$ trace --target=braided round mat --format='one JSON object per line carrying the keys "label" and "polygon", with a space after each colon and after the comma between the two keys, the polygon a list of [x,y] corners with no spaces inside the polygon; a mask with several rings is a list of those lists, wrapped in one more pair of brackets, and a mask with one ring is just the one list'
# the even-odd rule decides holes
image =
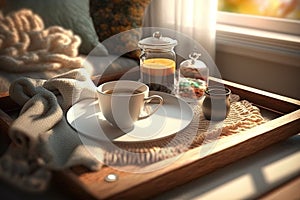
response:
{"label": "braided round mat", "polygon": [[240,133],[243,131],[264,123],[265,121],[261,114],[259,109],[246,100],[239,100],[239,96],[231,94],[231,102],[230,111],[227,117],[224,121],[219,121],[215,122],[207,120],[204,118],[201,107],[201,101],[196,105],[192,105],[194,116],[192,122],[183,130],[170,137],[159,140],[149,142],[127,143],[116,143],[116,148],[110,149],[106,149],[106,152],[104,156],[104,163],[108,165],[145,165],[173,157],[203,144],[206,144],[226,136]]}

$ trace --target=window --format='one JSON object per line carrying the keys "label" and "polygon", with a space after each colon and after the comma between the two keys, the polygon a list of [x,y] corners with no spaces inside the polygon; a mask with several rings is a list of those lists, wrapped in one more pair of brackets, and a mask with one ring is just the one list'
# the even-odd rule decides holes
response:
{"label": "window", "polygon": [[[299,66],[300,36],[299,0],[218,0],[219,11],[217,18],[217,35],[216,39],[217,43],[217,51],[221,51],[248,56],[294,66]],[[289,10],[283,12],[282,10],[285,4],[286,6],[285,10]],[[289,6],[286,5],[289,1]]]}
{"label": "window", "polygon": [[290,19],[299,20],[300,18],[300,1],[298,0],[219,0],[219,8],[218,6],[219,11],[223,11],[230,12],[246,14],[264,16],[282,18],[286,18]]}

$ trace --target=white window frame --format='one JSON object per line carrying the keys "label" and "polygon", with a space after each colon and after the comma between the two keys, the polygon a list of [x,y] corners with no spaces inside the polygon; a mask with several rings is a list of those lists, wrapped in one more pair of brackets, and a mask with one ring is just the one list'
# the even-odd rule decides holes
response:
{"label": "white window frame", "polygon": [[265,17],[225,12],[220,12],[219,10],[217,17],[217,31],[216,35],[217,51],[230,53],[247,56],[274,62],[300,67],[300,20],[294,20]]}

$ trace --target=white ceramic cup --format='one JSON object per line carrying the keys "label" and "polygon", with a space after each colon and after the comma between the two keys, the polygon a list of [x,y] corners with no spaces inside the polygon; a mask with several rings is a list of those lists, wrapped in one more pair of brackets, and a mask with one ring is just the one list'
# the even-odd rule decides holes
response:
{"label": "white ceramic cup", "polygon": [[[142,119],[146,118],[150,116],[157,111],[159,107],[163,104],[163,99],[160,95],[155,95],[149,96],[149,87],[143,83],[135,81],[125,80],[120,80],[118,81],[113,81],[104,83],[97,87],[97,92],[99,105],[102,113],[106,120],[113,125],[118,127],[124,131],[132,130],[136,121]],[[156,99],[159,102],[155,108],[145,114],[141,116],[142,110],[143,112],[145,105]]]}

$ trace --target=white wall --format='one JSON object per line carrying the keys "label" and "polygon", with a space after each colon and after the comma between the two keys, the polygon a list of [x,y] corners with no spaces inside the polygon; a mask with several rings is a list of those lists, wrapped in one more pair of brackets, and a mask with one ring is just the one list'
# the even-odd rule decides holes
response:
{"label": "white wall", "polygon": [[245,55],[241,55],[237,53],[230,52],[223,50],[217,46],[216,59],[216,63],[221,74],[223,79],[243,84],[249,86],[268,91],[278,94],[290,97],[300,100],[300,63],[291,65],[287,64],[287,62],[279,63],[278,61],[272,62],[270,58],[266,59],[256,58],[252,56],[249,50],[249,56]]}

